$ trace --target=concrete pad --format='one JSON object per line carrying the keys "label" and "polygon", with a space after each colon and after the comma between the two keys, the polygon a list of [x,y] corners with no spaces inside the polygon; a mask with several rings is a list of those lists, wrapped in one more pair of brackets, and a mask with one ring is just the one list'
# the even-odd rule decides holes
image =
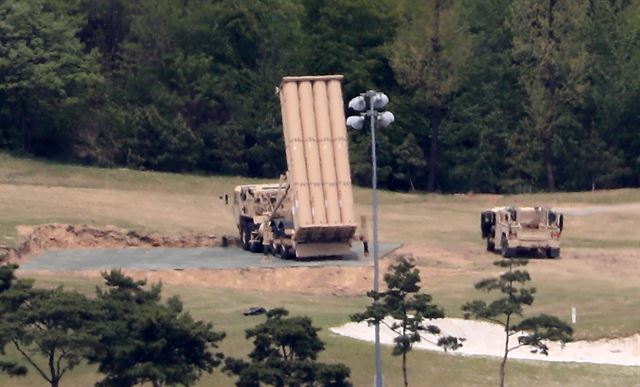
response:
{"label": "concrete pad", "polygon": [[[216,269],[246,268],[250,267],[267,268],[290,267],[337,266],[363,266],[371,263],[372,257],[364,258],[362,244],[352,246],[352,253],[348,256],[338,258],[286,260],[273,256],[267,256],[251,253],[235,247],[195,248],[149,248],[97,249],[49,251],[32,258],[20,266],[21,270],[105,270],[113,268],[148,270]],[[402,245],[397,243],[380,244],[380,257],[383,257]]]}

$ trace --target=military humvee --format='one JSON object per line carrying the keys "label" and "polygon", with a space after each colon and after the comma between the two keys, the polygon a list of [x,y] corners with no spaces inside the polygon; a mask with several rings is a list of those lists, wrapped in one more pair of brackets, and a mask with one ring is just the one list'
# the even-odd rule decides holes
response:
{"label": "military humvee", "polygon": [[552,209],[544,207],[497,207],[481,212],[481,229],[482,237],[486,239],[486,246],[488,251],[494,251],[497,242],[503,257],[512,257],[520,250],[542,250],[548,258],[557,258],[560,254],[560,238],[563,228],[563,214],[557,212]]}

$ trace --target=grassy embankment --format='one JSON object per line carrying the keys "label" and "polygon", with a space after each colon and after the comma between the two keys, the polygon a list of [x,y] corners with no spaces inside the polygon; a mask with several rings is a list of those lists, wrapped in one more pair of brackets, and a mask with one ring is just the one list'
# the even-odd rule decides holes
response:
{"label": "grassy embankment", "polygon": [[[107,224],[158,232],[191,232],[234,233],[233,222],[229,211],[217,197],[247,178],[209,177],[79,167],[20,159],[0,154],[0,243],[18,244],[15,226],[57,222]],[[640,325],[640,297],[637,260],[625,258],[631,249],[640,247],[637,232],[640,221],[637,210],[620,210],[567,218],[562,257],[559,261],[533,260],[529,268],[539,292],[533,311],[553,313],[566,318],[571,307],[576,305],[580,313],[575,335],[582,338],[624,336],[637,332]],[[481,208],[504,204],[550,204],[561,207],[594,206],[640,202],[640,189],[599,192],[500,196],[413,195],[381,192],[381,238],[388,241],[401,241],[417,246],[415,255],[423,268],[424,286],[451,315],[458,316],[460,303],[478,296],[471,286],[475,280],[496,273],[478,235],[478,213]],[[209,320],[228,334],[222,346],[224,353],[240,356],[248,352],[251,344],[244,340],[243,332],[260,318],[243,318],[239,312],[250,305],[285,306],[294,313],[309,314],[322,329],[322,337],[328,344],[322,360],[344,362],[352,368],[355,385],[370,385],[373,371],[371,344],[332,336],[326,328],[348,321],[348,314],[361,309],[366,301],[363,297],[312,296],[300,294],[249,292],[218,289],[206,286],[165,286],[165,295],[179,294],[195,317]],[[639,368],[577,364],[513,361],[509,366],[508,381],[510,385],[545,385],[616,386],[637,384]],[[410,357],[411,378],[417,386],[497,385],[497,359],[470,358],[415,351]],[[64,277],[36,275],[37,284],[44,286],[64,285],[91,294],[99,280],[70,275]],[[96,377],[93,366],[83,366],[66,375],[62,385],[89,386]],[[399,362],[386,349],[384,361],[387,386],[401,385]],[[40,380],[34,372],[23,380],[0,377],[0,385],[41,385]],[[218,372],[202,379],[202,386],[227,386],[233,383]],[[359,211],[366,214],[370,191],[358,188],[355,192]]]}

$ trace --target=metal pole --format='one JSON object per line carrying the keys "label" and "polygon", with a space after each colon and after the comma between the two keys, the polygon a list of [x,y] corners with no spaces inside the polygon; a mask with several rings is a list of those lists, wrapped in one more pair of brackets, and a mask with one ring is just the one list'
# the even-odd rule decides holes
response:
{"label": "metal pole", "polygon": [[[373,235],[373,246],[374,274],[373,285],[375,293],[379,291],[379,266],[378,243],[378,228],[377,209],[378,205],[377,194],[377,167],[376,152],[375,129],[376,113],[373,105],[374,91],[368,92],[370,109],[369,110],[371,133],[372,165],[372,203]],[[376,369],[375,382],[375,387],[383,387],[381,354],[380,341],[380,325],[377,321],[375,325],[375,365]]]}

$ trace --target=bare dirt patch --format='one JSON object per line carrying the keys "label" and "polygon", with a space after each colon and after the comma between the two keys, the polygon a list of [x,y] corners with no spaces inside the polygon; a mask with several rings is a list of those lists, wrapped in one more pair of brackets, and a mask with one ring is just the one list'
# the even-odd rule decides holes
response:
{"label": "bare dirt patch", "polygon": [[[204,269],[168,270],[123,270],[124,273],[138,279],[146,279],[151,283],[160,282],[168,284],[268,292],[285,292],[289,291],[301,294],[329,294],[341,296],[345,295],[361,295],[371,289],[373,271],[371,267],[296,267],[294,268],[257,268],[212,270]],[[98,277],[102,274],[99,270],[66,271],[33,270],[28,272],[40,275],[77,275],[89,277]]]}
{"label": "bare dirt patch", "polygon": [[223,245],[223,239],[231,243],[236,243],[235,238],[219,238],[215,235],[205,234],[166,235],[151,233],[143,233],[133,230],[127,230],[112,226],[101,228],[85,225],[59,224],[46,224],[37,226],[18,226],[18,233],[25,240],[19,246],[14,248],[0,245],[0,262],[21,260],[48,250],[99,248],[116,248],[139,247],[145,248],[162,247],[184,248],[189,247],[214,247]]}

